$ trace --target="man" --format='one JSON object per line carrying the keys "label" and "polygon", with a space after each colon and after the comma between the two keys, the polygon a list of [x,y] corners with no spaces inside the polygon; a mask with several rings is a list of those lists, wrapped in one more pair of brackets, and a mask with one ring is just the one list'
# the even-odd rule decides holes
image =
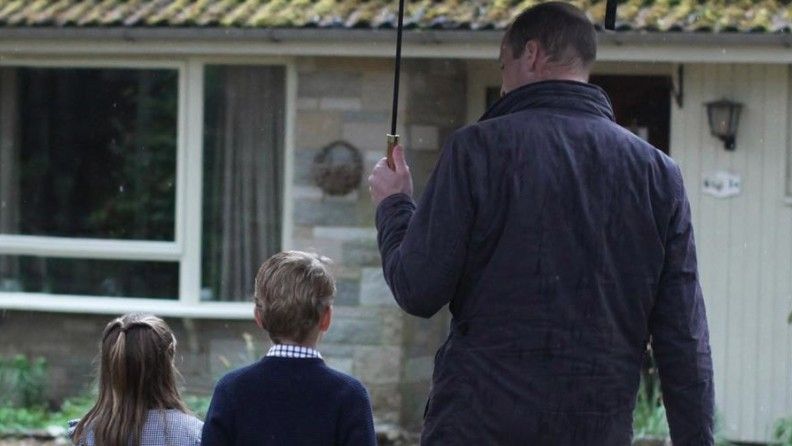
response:
{"label": "man", "polygon": [[586,83],[596,54],[596,31],[580,9],[553,1],[526,10],[509,26],[501,46],[503,96],[478,122],[455,132],[445,144],[435,170],[417,207],[411,199],[412,183],[402,147],[396,147],[394,172],[381,160],[369,179],[372,197],[377,206],[377,228],[385,277],[399,305],[410,314],[429,318],[448,303],[453,317],[450,335],[436,355],[433,383],[426,409],[422,445],[630,445],[632,415],[645,349],[651,335],[674,445],[713,445],[713,394],[712,367],[704,305],[699,285],[690,211],[678,166],[671,159],[614,123],[610,102],[601,89]]}

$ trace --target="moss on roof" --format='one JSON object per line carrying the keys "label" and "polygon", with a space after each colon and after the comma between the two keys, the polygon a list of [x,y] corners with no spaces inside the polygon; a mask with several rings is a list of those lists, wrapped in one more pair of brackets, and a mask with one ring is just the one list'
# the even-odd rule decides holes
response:
{"label": "moss on roof", "polygon": [[[397,0],[11,0],[0,0],[0,26],[9,27],[254,27],[300,28],[305,27],[340,28],[389,28],[395,25]],[[616,27],[621,30],[711,32],[792,32],[792,0],[620,0]],[[544,0],[409,0],[404,23],[410,28],[442,29],[502,29],[519,11]],[[569,0],[586,11],[594,22],[601,23],[605,10],[605,0]]]}

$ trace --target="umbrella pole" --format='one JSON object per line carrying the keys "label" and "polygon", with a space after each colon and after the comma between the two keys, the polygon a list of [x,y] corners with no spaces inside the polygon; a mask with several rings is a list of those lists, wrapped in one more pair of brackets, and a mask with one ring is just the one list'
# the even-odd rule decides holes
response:
{"label": "umbrella pole", "polygon": [[615,30],[615,24],[617,8],[617,0],[607,0],[606,7],[606,11],[604,23],[604,28],[607,30]]}
{"label": "umbrella pole", "polygon": [[395,169],[393,158],[393,149],[399,142],[399,136],[396,132],[397,125],[398,105],[401,64],[401,54],[403,27],[404,0],[399,0],[397,31],[396,54],[395,59],[393,97],[392,108],[391,129],[390,133],[386,135],[387,139],[387,163],[391,170]]}

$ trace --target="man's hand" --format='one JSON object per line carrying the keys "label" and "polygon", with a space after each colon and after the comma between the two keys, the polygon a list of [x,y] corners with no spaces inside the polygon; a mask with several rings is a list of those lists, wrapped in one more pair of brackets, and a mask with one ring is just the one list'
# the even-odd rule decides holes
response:
{"label": "man's hand", "polygon": [[413,190],[412,178],[409,167],[406,162],[404,148],[400,145],[396,145],[393,151],[393,161],[395,166],[395,170],[391,170],[387,164],[387,158],[382,158],[375,166],[372,173],[368,179],[370,192],[374,206],[378,206],[384,199],[392,195],[402,193],[412,196]]}

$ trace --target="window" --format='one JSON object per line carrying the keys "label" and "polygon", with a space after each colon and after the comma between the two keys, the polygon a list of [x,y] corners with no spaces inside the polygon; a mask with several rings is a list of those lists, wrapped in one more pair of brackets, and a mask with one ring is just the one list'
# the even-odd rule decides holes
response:
{"label": "window", "polygon": [[[223,65],[192,61],[110,63],[78,62],[55,67],[49,62],[0,66],[0,307],[24,307],[27,300],[63,302],[62,308],[74,308],[74,301],[102,302],[109,311],[131,311],[125,303],[136,303],[141,308],[154,308],[148,302],[172,301],[173,307],[155,307],[164,314],[188,314],[178,308],[202,301],[217,302],[248,301],[258,264],[281,248],[286,131],[286,67],[277,65]],[[205,306],[212,315],[228,314],[231,307]],[[147,301],[109,298],[139,298]],[[189,314],[204,314],[190,309]]]}
{"label": "window", "polygon": [[177,262],[163,262],[56,258],[27,256],[0,256],[0,291],[13,292],[26,292],[68,295],[112,297],[138,297],[160,299],[175,299],[178,295],[179,266]]}
{"label": "window", "polygon": [[176,159],[177,75],[176,70],[21,68],[3,68],[3,91],[0,120],[6,123],[0,133],[4,164],[7,173],[0,184],[0,233],[9,234],[113,239],[174,240]]}
{"label": "window", "polygon": [[267,258],[280,250],[282,203],[285,90],[285,71],[282,67],[209,65],[205,70],[203,209],[202,260],[202,300],[244,301],[250,299],[257,267]]}
{"label": "window", "polygon": [[[123,242],[167,242],[175,252],[178,73],[176,69],[154,69],[16,66],[0,68],[0,231],[2,254],[0,261],[0,291],[178,299],[178,263],[160,258],[161,251],[150,245],[140,245],[135,260],[124,253],[132,245]],[[90,257],[98,254],[102,260]]]}

